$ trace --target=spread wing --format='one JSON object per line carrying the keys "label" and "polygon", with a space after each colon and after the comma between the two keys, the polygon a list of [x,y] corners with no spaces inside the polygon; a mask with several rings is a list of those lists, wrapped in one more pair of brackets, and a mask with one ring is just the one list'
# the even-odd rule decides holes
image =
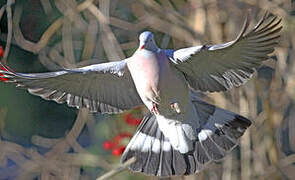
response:
{"label": "spread wing", "polygon": [[254,72],[254,68],[260,66],[263,61],[268,59],[268,54],[274,51],[274,48],[278,42],[279,38],[279,33],[282,28],[280,24],[281,20],[274,16],[270,16],[267,12],[254,28],[246,33],[249,23],[248,18],[247,18],[239,35],[235,40],[223,44],[198,46],[176,50],[167,50],[165,51],[167,55],[176,68],[182,72],[191,87],[196,90],[207,91],[211,92],[218,91],[224,91],[230,89],[234,86],[237,87],[245,83],[251,77]]}
{"label": "spread wing", "polygon": [[37,95],[47,100],[53,100],[58,103],[62,103],[66,102],[69,106],[78,108],[87,107],[91,112],[114,113],[120,112],[141,105],[142,102],[136,90],[128,69],[126,65],[127,59],[121,61],[97,64],[75,69],[66,69],[61,71],[44,73],[33,73],[29,74],[23,73],[18,73],[11,70],[7,67],[0,63],[0,80],[9,83],[13,83],[20,87],[26,88],[32,94]]}

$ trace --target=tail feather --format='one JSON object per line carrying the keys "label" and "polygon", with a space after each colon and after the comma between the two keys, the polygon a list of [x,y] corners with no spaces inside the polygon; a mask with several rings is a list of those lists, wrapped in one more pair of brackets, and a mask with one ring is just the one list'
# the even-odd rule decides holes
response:
{"label": "tail feather", "polygon": [[156,118],[153,114],[149,113],[145,116],[141,124],[138,128],[134,136],[128,145],[122,157],[121,161],[124,162],[132,157],[136,157],[136,162],[128,167],[135,172],[141,172],[150,175],[164,177],[176,175],[186,175],[196,173],[203,169],[210,162],[220,160],[237,145],[238,138],[242,136],[245,131],[251,124],[249,120],[237,114],[214,106],[203,101],[197,98],[193,98],[192,101],[200,118],[195,120],[201,127],[195,130],[196,138],[193,143],[193,149],[186,153],[181,153],[172,146],[167,137],[165,137],[159,128]]}

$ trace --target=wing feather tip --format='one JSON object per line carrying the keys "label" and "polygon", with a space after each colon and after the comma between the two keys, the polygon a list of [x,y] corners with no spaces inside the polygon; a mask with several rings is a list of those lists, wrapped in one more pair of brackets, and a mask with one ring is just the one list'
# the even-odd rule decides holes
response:
{"label": "wing feather tip", "polygon": [[239,34],[235,40],[233,41],[235,42],[239,41],[244,35],[249,26],[250,22],[249,18],[250,14],[250,11],[248,10],[247,14],[245,19],[241,30]]}

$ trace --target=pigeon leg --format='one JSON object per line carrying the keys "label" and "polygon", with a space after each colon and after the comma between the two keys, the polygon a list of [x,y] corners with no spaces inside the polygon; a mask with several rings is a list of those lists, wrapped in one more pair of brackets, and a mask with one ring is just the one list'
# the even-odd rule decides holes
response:
{"label": "pigeon leg", "polygon": [[180,112],[181,114],[181,112],[180,108],[179,103],[175,102],[170,104],[171,109],[175,111],[175,112],[179,114]]}
{"label": "pigeon leg", "polygon": [[151,110],[150,111],[155,114],[159,114],[158,108],[156,103],[153,102],[153,104],[152,102],[153,106]]}

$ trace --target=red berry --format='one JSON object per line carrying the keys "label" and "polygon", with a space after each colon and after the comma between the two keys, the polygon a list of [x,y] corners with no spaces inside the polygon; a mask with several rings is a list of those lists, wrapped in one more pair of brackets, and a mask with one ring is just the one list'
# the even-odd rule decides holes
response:
{"label": "red berry", "polygon": [[126,124],[130,124],[128,125],[132,124],[132,119],[128,118],[125,119]]}
{"label": "red berry", "polygon": [[138,125],[141,123],[141,119],[139,118],[135,118],[131,115],[133,114],[127,114],[125,117],[125,122],[129,125],[137,126]]}
{"label": "red berry", "polygon": [[120,156],[124,151],[126,147],[124,146],[118,146],[120,147],[115,148],[112,150],[112,154],[115,156]]}
{"label": "red berry", "polygon": [[106,141],[103,143],[103,147],[105,150],[109,150],[112,149],[115,145],[116,144],[110,141]]}
{"label": "red berry", "polygon": [[4,54],[4,51],[2,46],[0,46],[0,56],[1,58]]}
{"label": "red berry", "polygon": [[130,113],[129,113],[124,116],[125,120],[126,121],[131,118],[132,118],[132,114]]}
{"label": "red berry", "polygon": [[138,118],[136,120],[135,118],[135,123],[133,124],[138,125],[141,123],[142,119]]}

